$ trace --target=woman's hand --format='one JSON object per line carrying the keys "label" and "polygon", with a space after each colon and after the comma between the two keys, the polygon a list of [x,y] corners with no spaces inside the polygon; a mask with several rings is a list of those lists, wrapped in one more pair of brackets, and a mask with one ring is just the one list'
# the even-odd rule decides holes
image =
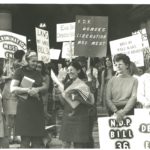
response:
{"label": "woman's hand", "polygon": [[125,114],[124,114],[123,110],[120,110],[116,112],[116,115],[117,119],[116,117],[117,122],[121,122],[124,118]]}
{"label": "woman's hand", "polygon": [[88,80],[89,81],[93,80],[92,79],[91,69],[89,68],[86,72],[86,73]]}
{"label": "woman's hand", "polygon": [[29,95],[31,96],[35,96],[39,94],[39,92],[38,88],[31,88],[28,92]]}

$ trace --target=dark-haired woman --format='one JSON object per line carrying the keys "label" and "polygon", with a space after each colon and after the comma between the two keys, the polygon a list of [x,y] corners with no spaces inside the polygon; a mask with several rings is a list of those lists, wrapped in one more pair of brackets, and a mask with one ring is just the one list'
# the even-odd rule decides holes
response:
{"label": "dark-haired woman", "polygon": [[91,137],[89,130],[90,130],[89,117],[89,107],[94,104],[94,98],[90,91],[89,87],[85,84],[86,83],[80,79],[84,77],[80,64],[77,62],[71,62],[68,67],[68,79],[64,85],[63,98],[64,96],[64,110],[63,121],[60,134],[60,138],[63,142],[63,148],[70,148],[72,142],[74,146],[74,148],[88,148],[86,143],[90,142],[90,135]]}
{"label": "dark-haired woman", "polygon": [[[18,104],[16,118],[16,129],[15,131],[16,135],[20,135],[21,137],[21,148],[31,148],[29,147],[36,148],[41,148],[42,144],[42,138],[44,135],[45,129],[43,104],[41,96],[41,93],[48,89],[43,81],[42,75],[37,70],[36,72],[37,58],[37,54],[33,51],[29,51],[26,55],[27,66],[25,66],[16,70],[13,79],[11,83],[11,92],[14,93],[19,96],[18,100]],[[28,81],[34,80],[34,82],[32,86],[28,87],[29,86],[25,87],[20,86],[21,83],[24,78],[24,77],[28,78]],[[25,95],[24,98],[20,98],[24,95]]]}
{"label": "dark-haired woman", "polygon": [[20,143],[20,138],[16,136],[15,135],[15,120],[17,108],[17,97],[13,94],[10,91],[10,85],[14,71],[19,68],[26,64],[25,59],[24,61],[25,52],[22,50],[16,50],[14,54],[14,58],[12,63],[9,63],[8,67],[11,69],[6,69],[9,71],[6,71],[7,77],[7,79],[5,79],[5,85],[2,94],[3,100],[3,104],[4,108],[3,108],[6,120],[8,126],[9,140],[10,143]]}
{"label": "dark-haired woman", "polygon": [[48,109],[48,93],[49,83],[50,81],[48,73],[46,72],[46,68],[43,62],[44,61],[38,61],[37,63],[36,70],[40,72],[41,73],[43,78],[43,83],[44,81],[47,87],[47,90],[42,94],[42,98],[44,106],[44,111],[46,117],[48,114],[47,107]]}
{"label": "dark-haired woman", "polygon": [[117,76],[115,76],[111,79],[109,80],[107,88],[106,97],[107,103],[109,110],[109,115],[111,115],[115,114],[116,116],[117,121],[119,122],[123,119],[125,115],[133,115],[134,113],[134,108],[136,103],[137,95],[137,87],[138,83],[137,79],[136,79],[130,75],[129,70],[130,64],[130,60],[128,56],[124,54],[118,54],[116,55],[115,55],[113,60],[116,68]]}
{"label": "dark-haired woman", "polygon": [[102,104],[103,107],[106,108],[106,92],[108,81],[113,77],[114,73],[111,59],[109,58],[111,57],[106,57],[105,60],[105,68],[102,72],[101,77],[101,81],[100,96],[100,100]]}

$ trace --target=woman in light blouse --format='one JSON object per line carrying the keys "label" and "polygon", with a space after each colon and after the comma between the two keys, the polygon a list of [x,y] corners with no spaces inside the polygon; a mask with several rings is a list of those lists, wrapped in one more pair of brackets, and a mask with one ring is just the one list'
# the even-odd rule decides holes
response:
{"label": "woman in light blouse", "polygon": [[141,103],[144,109],[145,108],[150,108],[150,69],[149,69],[140,77],[139,81],[137,93],[137,101]]}

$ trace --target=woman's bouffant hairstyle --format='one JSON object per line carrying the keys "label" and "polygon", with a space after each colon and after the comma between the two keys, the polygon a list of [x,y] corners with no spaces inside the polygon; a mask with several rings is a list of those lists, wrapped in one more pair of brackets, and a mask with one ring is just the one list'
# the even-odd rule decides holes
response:
{"label": "woman's bouffant hairstyle", "polygon": [[117,62],[121,60],[129,67],[130,67],[130,59],[126,54],[118,53],[120,54],[116,54],[113,59],[114,65],[115,63],[116,62]]}
{"label": "woman's bouffant hairstyle", "polygon": [[75,69],[80,71],[78,75],[79,78],[81,79],[85,79],[86,77],[85,73],[84,73],[80,64],[76,61],[72,61],[68,66],[69,68],[69,66],[73,66]]}
{"label": "woman's bouffant hairstyle", "polygon": [[30,58],[30,57],[37,56],[37,53],[33,50],[28,50],[25,56],[26,61],[28,62]]}

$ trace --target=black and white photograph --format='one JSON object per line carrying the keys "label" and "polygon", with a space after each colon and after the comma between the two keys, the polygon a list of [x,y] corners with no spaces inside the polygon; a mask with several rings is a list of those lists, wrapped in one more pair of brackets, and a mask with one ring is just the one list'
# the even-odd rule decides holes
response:
{"label": "black and white photograph", "polygon": [[138,3],[133,4],[127,3],[123,4],[115,3],[95,3],[91,1],[86,3],[45,3],[41,1],[38,3],[10,3],[0,3],[0,148],[10,149],[26,148],[31,149],[35,148],[54,149],[100,149],[104,150],[119,149],[150,149],[150,4]]}

